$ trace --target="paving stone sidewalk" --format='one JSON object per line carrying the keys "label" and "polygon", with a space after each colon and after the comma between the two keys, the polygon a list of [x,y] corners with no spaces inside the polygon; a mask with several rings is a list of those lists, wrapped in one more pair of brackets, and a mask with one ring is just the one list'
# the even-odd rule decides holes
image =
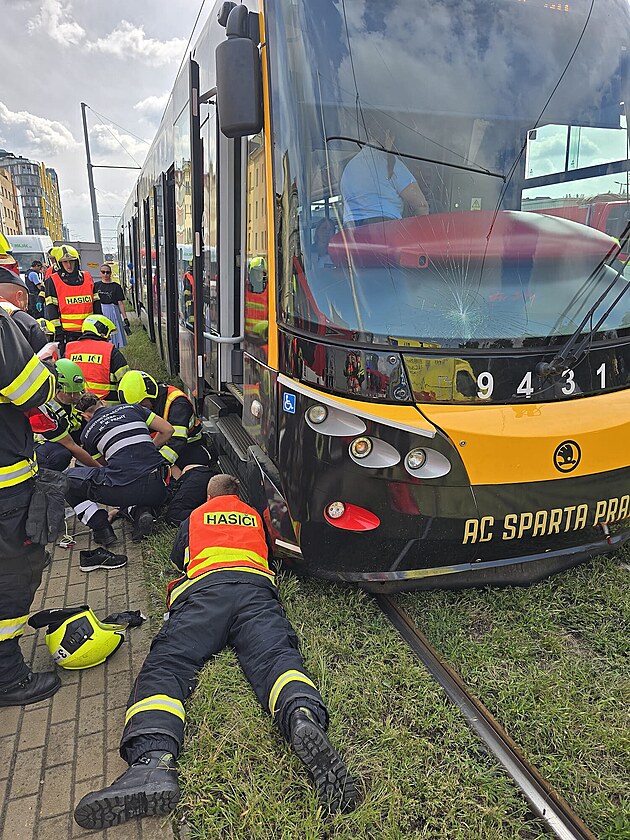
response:
{"label": "paving stone sidewalk", "polygon": [[[126,641],[104,665],[81,671],[59,671],[63,685],[53,698],[30,706],[0,708],[0,839],[5,840],[62,840],[79,837],[101,840],[169,840],[174,837],[170,824],[162,818],[151,818],[98,832],[89,832],[80,828],[71,817],[74,806],[84,793],[108,784],[127,768],[117,752],[128,697],[133,681],[148,650],[152,635],[148,620],[141,627],[128,630]],[[89,604],[99,618],[128,609],[140,609],[148,616],[147,597],[143,574],[140,546],[131,541],[128,523],[116,522],[115,528],[120,538],[112,550],[129,556],[128,567],[110,571],[98,570],[85,574],[79,569],[79,550],[93,547],[85,527],[78,520],[68,519],[68,528],[77,541],[69,550],[55,546],[51,565],[45,570],[32,610]],[[28,628],[21,647],[35,670],[50,670],[52,663],[45,641],[45,631]]]}

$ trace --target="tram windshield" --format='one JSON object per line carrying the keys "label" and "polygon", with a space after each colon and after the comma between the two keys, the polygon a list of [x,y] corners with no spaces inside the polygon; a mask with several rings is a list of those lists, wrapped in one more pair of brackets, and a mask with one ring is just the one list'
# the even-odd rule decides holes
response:
{"label": "tram windshield", "polygon": [[[439,346],[533,346],[559,342],[573,333],[604,290],[610,288],[584,330],[595,324],[628,282],[629,158],[630,137],[626,117],[630,7],[628,0],[571,0],[567,4],[534,0],[268,0],[266,24],[274,49],[270,60],[277,204],[281,211],[279,316],[289,327],[336,339]],[[630,334],[630,291],[607,315],[594,340]]]}

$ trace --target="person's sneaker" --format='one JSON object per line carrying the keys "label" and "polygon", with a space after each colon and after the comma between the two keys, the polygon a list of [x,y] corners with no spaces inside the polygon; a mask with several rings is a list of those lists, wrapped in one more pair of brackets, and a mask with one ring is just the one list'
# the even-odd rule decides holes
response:
{"label": "person's sneaker", "polygon": [[351,811],[357,804],[358,795],[354,781],[341,758],[326,736],[325,732],[308,709],[300,707],[291,714],[289,722],[290,742],[297,755],[305,765],[321,801],[332,811]]}
{"label": "person's sneaker", "polygon": [[121,824],[133,818],[165,815],[174,809],[180,797],[175,761],[171,753],[152,751],[142,756],[123,774],[108,787],[85,795],[76,806],[74,813],[75,821],[84,829],[100,829]]}
{"label": "person's sneaker", "polygon": [[95,528],[92,533],[93,538],[96,543],[103,546],[108,546],[118,541],[118,538],[111,524],[109,522],[100,528]]}
{"label": "person's sneaker", "polygon": [[119,554],[115,554],[103,547],[92,550],[84,550],[80,551],[80,567],[83,572],[89,572],[98,569],[104,569],[108,570],[121,568],[127,565],[128,559],[126,555]]}
{"label": "person's sneaker", "polygon": [[18,685],[0,692],[0,707],[9,706],[20,706],[35,703],[50,697],[61,687],[61,681],[56,672],[46,672],[38,673],[32,672],[24,679]]}
{"label": "person's sneaker", "polygon": [[153,514],[149,508],[137,506],[133,512],[133,517],[134,525],[132,533],[132,541],[136,542],[140,541],[150,534],[153,528],[154,520]]}

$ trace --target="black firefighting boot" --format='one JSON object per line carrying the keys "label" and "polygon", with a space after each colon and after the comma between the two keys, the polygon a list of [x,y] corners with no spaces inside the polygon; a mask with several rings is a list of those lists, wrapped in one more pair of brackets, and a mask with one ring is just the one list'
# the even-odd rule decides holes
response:
{"label": "black firefighting boot", "polygon": [[151,533],[154,522],[153,510],[149,507],[137,505],[133,510],[132,515],[134,525],[132,533],[132,541],[139,542]]}
{"label": "black firefighting boot", "polygon": [[0,707],[29,705],[51,697],[61,687],[61,681],[56,672],[44,672],[38,673],[30,672],[18,685],[0,692]]}
{"label": "black firefighting boot", "polygon": [[171,753],[160,751],[152,751],[144,754],[107,788],[87,794],[80,801],[74,811],[75,821],[82,827],[88,829],[100,829],[121,824],[133,818],[165,815],[174,809],[180,797],[175,761]]}
{"label": "black firefighting boot", "polygon": [[357,803],[358,795],[354,781],[341,758],[326,736],[325,732],[310,710],[300,706],[291,713],[289,721],[290,742],[297,755],[306,767],[320,799],[332,812],[353,810]]}

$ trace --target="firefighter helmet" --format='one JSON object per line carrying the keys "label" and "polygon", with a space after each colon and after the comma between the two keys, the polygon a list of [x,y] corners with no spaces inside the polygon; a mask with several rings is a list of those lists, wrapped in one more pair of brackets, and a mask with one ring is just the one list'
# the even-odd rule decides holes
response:
{"label": "firefighter helmet", "polygon": [[56,248],[55,260],[60,263],[64,261],[69,261],[74,260],[79,261],[80,257],[78,251],[73,246],[62,244]]}
{"label": "firefighter helmet", "polygon": [[55,333],[55,326],[48,320],[44,318],[40,318],[36,320],[40,327],[45,334],[50,337],[53,337]]}
{"label": "firefighter helmet", "polygon": [[85,334],[92,334],[102,338],[108,339],[112,332],[116,331],[116,325],[108,318],[102,315],[93,314],[86,317],[82,325],[82,332]]}
{"label": "firefighter helmet", "polygon": [[132,370],[124,374],[119,384],[118,391],[118,398],[121,403],[134,404],[141,403],[145,398],[154,399],[158,396],[158,384],[155,379],[144,371]]}
{"label": "firefighter helmet", "polygon": [[46,643],[56,664],[65,669],[72,670],[89,668],[101,664],[117,650],[125,639],[125,626],[116,624],[106,624],[100,621],[86,604],[78,607],[43,610],[31,616],[28,623],[35,628],[47,627]]}
{"label": "firefighter helmet", "polygon": [[57,380],[58,391],[59,390],[65,393],[82,393],[85,389],[85,385],[84,376],[79,366],[74,362],[68,359],[60,359],[56,362]]}

